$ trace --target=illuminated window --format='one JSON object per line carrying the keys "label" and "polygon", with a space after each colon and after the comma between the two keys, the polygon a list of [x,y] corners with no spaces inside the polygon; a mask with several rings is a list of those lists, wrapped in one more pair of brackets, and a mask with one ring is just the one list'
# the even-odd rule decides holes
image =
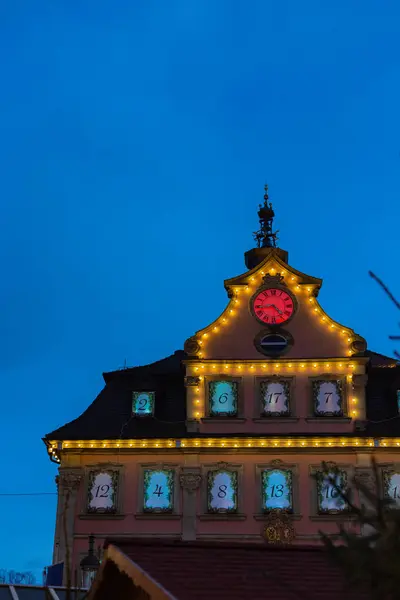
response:
{"label": "illuminated window", "polygon": [[390,498],[396,502],[396,504],[400,504],[400,473],[391,471],[383,471],[383,480],[384,490],[385,496]]}
{"label": "illuminated window", "polygon": [[261,406],[262,416],[286,416],[290,414],[289,401],[290,403],[290,384],[288,380],[281,380],[272,379],[266,380],[260,382]]}
{"label": "illuminated window", "polygon": [[266,469],[261,472],[262,498],[262,506],[264,513],[275,509],[280,509],[289,512],[293,511],[292,475],[291,470],[281,469]]}
{"label": "illuminated window", "polygon": [[400,389],[399,390],[398,389],[396,393],[397,399],[397,408],[399,415],[400,413]]}
{"label": "illuminated window", "polygon": [[222,380],[209,382],[209,396],[210,416],[236,416],[238,411],[238,381]]}
{"label": "illuminated window", "polygon": [[347,472],[338,470],[327,473],[318,472],[316,477],[317,483],[318,514],[340,513],[348,509],[347,503],[341,494],[339,490],[345,492],[347,484]]}
{"label": "illuminated window", "polygon": [[315,380],[312,382],[313,388],[313,395],[314,411],[316,416],[343,416],[343,405],[342,380]]}
{"label": "illuminated window", "polygon": [[154,470],[146,469],[143,473],[143,483],[144,487],[143,492],[143,508],[144,512],[172,512],[173,506],[174,484],[174,472],[172,469],[162,470]]}
{"label": "illuminated window", "polygon": [[98,470],[100,471],[90,471],[89,475],[87,512],[92,513],[111,513],[116,512],[116,502],[119,471]]}
{"label": "illuminated window", "polygon": [[132,414],[139,417],[144,416],[142,417],[151,416],[154,414],[154,408],[155,392],[141,391],[132,391]]}
{"label": "illuminated window", "polygon": [[207,481],[208,488],[207,493],[208,498],[207,503],[208,512],[217,513],[226,513],[236,512],[238,507],[238,473],[234,471],[220,470],[216,470],[214,471],[209,471]]}

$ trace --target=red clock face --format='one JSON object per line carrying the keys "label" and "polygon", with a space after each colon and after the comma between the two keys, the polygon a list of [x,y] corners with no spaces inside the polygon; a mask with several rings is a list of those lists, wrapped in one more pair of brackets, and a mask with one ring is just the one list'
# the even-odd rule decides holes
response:
{"label": "red clock face", "polygon": [[255,316],[261,321],[270,325],[279,325],[285,322],[292,317],[295,309],[293,299],[288,293],[281,289],[268,288],[260,292],[253,300],[253,311]]}

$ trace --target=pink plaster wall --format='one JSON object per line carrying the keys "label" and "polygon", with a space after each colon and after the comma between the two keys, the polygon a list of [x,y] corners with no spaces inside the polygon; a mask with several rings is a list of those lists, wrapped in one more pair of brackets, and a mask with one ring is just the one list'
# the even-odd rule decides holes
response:
{"label": "pink plaster wall", "polygon": [[[308,422],[307,419],[313,418],[312,407],[312,385],[310,377],[322,375],[321,371],[312,371],[308,369],[306,373],[297,371],[293,374],[287,369],[282,373],[270,369],[265,377],[278,374],[283,377],[293,377],[292,399],[291,400],[293,415],[298,422],[284,422],[284,418],[276,420],[271,417],[260,422],[255,422],[260,420],[259,381],[263,376],[242,375],[243,408],[243,417],[247,420],[243,422],[226,422],[222,419],[215,418],[213,422],[200,422],[200,432],[210,434],[232,433],[241,434],[279,435],[296,434],[312,435],[325,434],[339,435],[343,433],[353,432],[354,426],[353,422],[330,422],[322,418],[317,422]],[[346,381],[345,386],[346,397],[351,394]],[[346,379],[343,370],[337,376]],[[334,374],[336,370],[329,368],[328,374]],[[205,375],[205,386],[208,382]],[[351,403],[348,407],[351,411]]]}
{"label": "pink plaster wall", "polygon": [[[77,565],[87,549],[87,538],[92,532],[96,537],[96,546],[106,538],[121,535],[128,537],[171,537],[180,538],[182,529],[181,520],[171,520],[160,518],[141,520],[135,519],[134,515],[137,510],[138,474],[142,463],[173,463],[179,467],[188,465],[206,467],[219,462],[224,462],[243,466],[243,476],[239,493],[243,500],[239,511],[247,516],[244,521],[230,520],[221,520],[204,521],[197,518],[197,537],[205,539],[211,537],[221,538],[242,535],[258,540],[264,523],[254,519],[254,515],[261,512],[259,503],[260,493],[256,477],[256,465],[269,463],[276,458],[288,464],[297,466],[299,477],[298,486],[300,503],[299,507],[300,519],[293,522],[298,538],[297,543],[319,543],[318,531],[321,529],[329,534],[337,530],[335,521],[315,520],[309,519],[312,512],[312,498],[315,493],[314,482],[310,475],[310,465],[320,466],[323,460],[335,462],[340,465],[355,467],[360,456],[351,450],[338,453],[318,453],[289,451],[272,453],[271,451],[246,453],[239,450],[237,454],[207,453],[191,454],[175,451],[170,453],[105,455],[80,455],[81,467],[89,467],[100,462],[120,463],[124,466],[122,507],[123,519],[96,517],[82,519],[78,517],[85,509],[86,492],[83,481],[78,494],[75,516],[73,555],[74,564]],[[397,454],[387,452],[376,456],[379,463],[397,462],[398,458]],[[205,513],[203,492],[200,488],[197,492],[197,516]],[[176,491],[180,497],[180,515],[183,511],[181,488]],[[204,478],[202,485],[207,485]]]}
{"label": "pink plaster wall", "polygon": [[[314,358],[343,357],[347,356],[348,345],[347,336],[341,336],[338,329],[331,330],[326,321],[322,321],[314,312],[315,302],[310,303],[306,294],[302,292],[297,295],[298,309],[293,319],[281,327],[290,332],[294,339],[294,344],[290,351],[286,354],[284,358],[298,358],[303,359]],[[262,360],[263,356],[256,349],[254,345],[254,339],[259,332],[266,328],[251,315],[249,304],[251,296],[244,293],[240,297],[240,302],[235,315],[226,326],[221,327],[218,333],[211,334],[203,346],[206,358],[219,360]]]}

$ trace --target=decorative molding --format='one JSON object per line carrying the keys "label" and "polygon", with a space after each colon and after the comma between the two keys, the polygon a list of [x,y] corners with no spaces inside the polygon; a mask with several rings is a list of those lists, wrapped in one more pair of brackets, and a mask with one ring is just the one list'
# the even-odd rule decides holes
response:
{"label": "decorative molding", "polygon": [[184,352],[190,356],[196,356],[199,354],[200,350],[200,345],[194,336],[186,340],[184,344]]}
{"label": "decorative molding", "polygon": [[[259,521],[267,521],[270,519],[271,513],[258,513],[253,515],[254,520]],[[303,515],[299,514],[289,513],[290,519],[291,520],[299,521],[303,519]]]}
{"label": "decorative molding", "polygon": [[[356,484],[360,484],[369,490],[370,492],[375,493],[376,491],[375,481],[372,470],[371,468],[356,467],[354,477]],[[360,489],[360,496],[362,493]]]}
{"label": "decorative molding", "polygon": [[262,536],[267,543],[267,544],[280,545],[286,545],[292,543],[296,535],[295,530],[291,522],[291,518],[285,513],[277,508],[269,514],[265,525],[262,530]]}
{"label": "decorative molding", "polygon": [[140,520],[180,520],[182,515],[173,513],[161,512],[146,512],[144,513],[136,513],[134,516],[135,519]]}
{"label": "decorative molding", "polygon": [[61,485],[64,492],[68,492],[72,493],[78,490],[83,477],[82,472],[70,471],[61,471],[60,469],[59,482]]}
{"label": "decorative molding", "polygon": [[223,424],[236,424],[240,423],[241,424],[246,422],[248,420],[245,418],[239,417],[213,416],[211,417],[205,417],[201,419],[202,422],[207,423],[218,423],[218,425]]}
{"label": "decorative molding", "polygon": [[300,418],[296,417],[289,417],[291,416],[285,417],[277,417],[266,415],[268,416],[262,417],[258,417],[251,420],[255,423],[261,423],[265,425],[272,425],[288,423],[296,423],[300,421]]}
{"label": "decorative molding", "polygon": [[244,521],[247,519],[247,515],[238,513],[228,512],[220,513],[207,513],[198,515],[199,521]]}
{"label": "decorative molding", "polygon": [[262,279],[264,285],[272,286],[273,285],[281,285],[285,287],[286,287],[286,285],[284,281],[284,277],[280,274],[279,273],[275,274],[267,273]]}
{"label": "decorative molding", "polygon": [[179,481],[182,488],[190,493],[194,493],[201,485],[202,477],[201,473],[197,470],[189,470],[181,471],[179,477]]}
{"label": "decorative molding", "polygon": [[198,376],[186,376],[184,380],[185,386],[186,387],[196,387],[200,385],[200,377]]}

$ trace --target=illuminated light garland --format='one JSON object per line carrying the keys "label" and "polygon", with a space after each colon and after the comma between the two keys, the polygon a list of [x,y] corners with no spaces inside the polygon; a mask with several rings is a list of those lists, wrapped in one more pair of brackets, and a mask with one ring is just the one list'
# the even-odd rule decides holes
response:
{"label": "illuminated light garland", "polygon": [[[198,332],[196,335],[207,339],[210,333],[219,331],[218,326],[220,323],[227,324],[230,317],[236,315],[231,306],[238,306],[239,302],[236,296],[245,291],[249,293],[256,290],[262,284],[262,278],[265,274],[264,270],[252,274],[248,280],[235,286],[231,289],[235,295],[231,299],[223,313],[211,324],[206,328]],[[308,285],[297,281],[295,276],[291,276],[289,280],[289,288],[291,287],[301,294],[305,293],[309,295],[308,299],[310,303],[316,302],[317,304],[313,311],[318,315],[321,315],[321,322],[326,323],[332,332],[337,331],[341,335],[354,336],[354,332],[350,328],[345,329],[328,316],[316,300],[314,290],[319,287],[319,284]],[[273,275],[280,270],[271,265],[268,272]],[[353,355],[353,350],[350,348],[346,351],[349,356]],[[353,338],[348,336],[347,340],[350,345]],[[280,271],[281,275],[286,275],[287,271]],[[255,281],[259,277],[261,281]]]}
{"label": "illuminated light garland", "polygon": [[188,438],[181,440],[171,439],[147,440],[126,440],[72,441],[58,442],[48,446],[48,454],[55,454],[58,443],[61,443],[63,452],[72,452],[77,449],[92,451],[106,449],[110,451],[117,449],[133,449],[144,448],[149,449],[153,448],[176,449],[180,446],[202,448],[208,447],[219,448],[256,448],[277,448],[292,447],[306,449],[311,446],[323,448],[363,447],[374,446],[387,448],[400,446],[400,438],[342,438],[328,437],[330,438],[312,437],[307,438],[267,437],[255,438],[248,437],[243,439],[233,438]]}
{"label": "illuminated light garland", "polygon": [[[200,369],[207,372],[203,373],[207,375],[210,369],[213,371],[227,371],[244,370],[260,372],[267,371],[269,368],[277,370],[282,370],[286,369],[295,370],[304,370],[307,368],[314,370],[332,369],[341,371],[350,369],[354,370],[358,366],[363,369],[363,363],[357,363],[357,365],[352,362],[340,363],[335,362],[315,361],[300,362],[296,359],[282,362],[282,358],[276,363],[271,360],[267,363],[255,362],[254,361],[228,363],[220,361],[217,363],[200,362],[196,365],[191,361],[188,363],[189,369],[192,368],[194,373],[198,373]],[[352,375],[348,374],[346,379],[351,382]],[[203,380],[199,376],[199,381]],[[201,359],[203,362],[207,359]]]}

